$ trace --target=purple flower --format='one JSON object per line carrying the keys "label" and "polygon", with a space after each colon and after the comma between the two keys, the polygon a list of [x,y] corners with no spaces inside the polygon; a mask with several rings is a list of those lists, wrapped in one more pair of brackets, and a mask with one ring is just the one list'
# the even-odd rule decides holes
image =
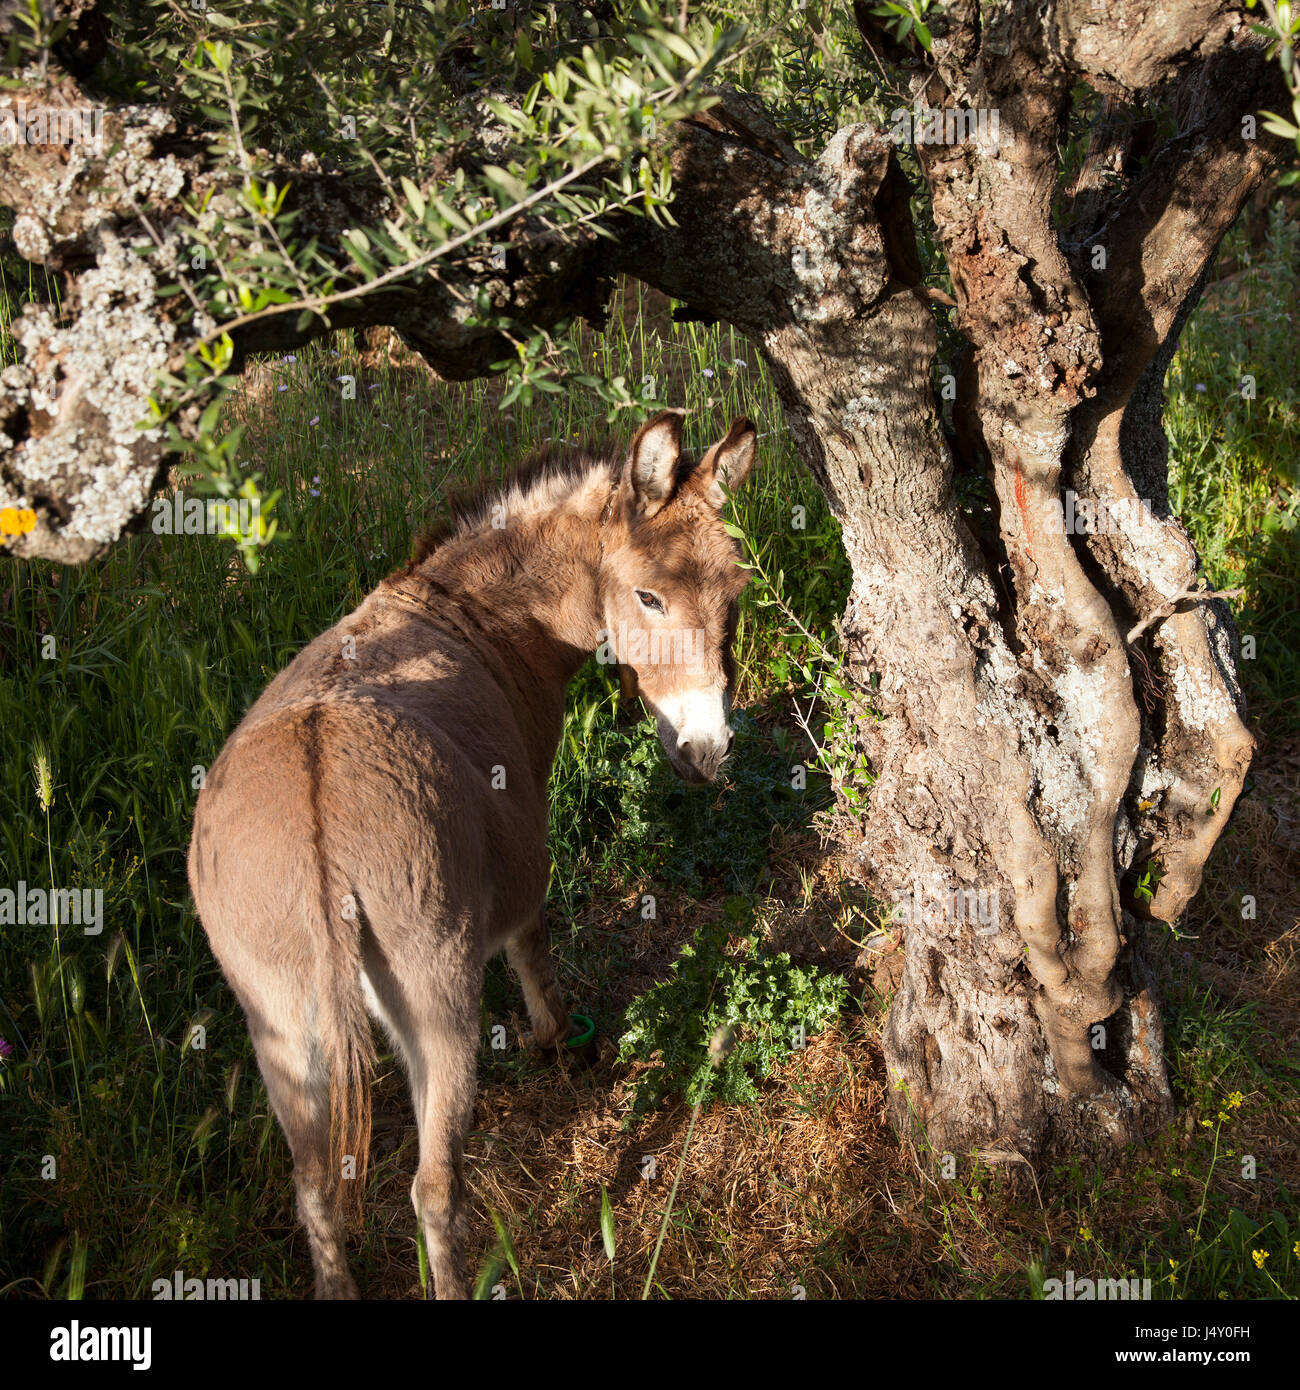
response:
{"label": "purple flower", "polygon": [[276,388],[280,392],[286,392],[289,388],[287,384],[281,384]]}
{"label": "purple flower", "polygon": [[309,426],[314,426],[318,424],[320,419],[319,415],[313,417],[309,422]]}
{"label": "purple flower", "polygon": [[709,368],[705,368],[702,372],[703,377],[711,379],[714,375],[714,371]]}
{"label": "purple flower", "polygon": [[1207,389],[1206,385],[1202,383],[1195,383],[1195,390],[1199,393],[1205,393]]}
{"label": "purple flower", "polygon": [[6,1060],[13,1055],[14,1047],[4,1039],[0,1037],[0,1061]]}

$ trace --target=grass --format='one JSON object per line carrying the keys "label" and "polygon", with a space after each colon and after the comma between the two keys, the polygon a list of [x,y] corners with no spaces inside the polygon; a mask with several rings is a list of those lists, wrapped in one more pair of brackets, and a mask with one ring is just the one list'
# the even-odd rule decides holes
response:
{"label": "grass", "polygon": [[[690,443],[703,444],[742,412],[761,422],[760,463],[736,514],[811,642],[753,585],[741,608],[738,743],[725,783],[706,792],[683,788],[666,774],[649,722],[621,717],[611,676],[592,661],[575,682],[552,784],[551,934],[564,989],[598,1024],[601,1053],[591,1070],[540,1063],[518,1045],[524,1029],[518,986],[500,961],[486,979],[480,1097],[469,1153],[478,1268],[512,1297],[640,1297],[691,1115],[680,1098],[633,1116],[631,1099],[649,1064],[616,1062],[617,1041],[637,1003],[671,978],[682,947],[702,934],[736,963],[750,949],[849,981],[848,1003],[826,1030],[764,1059],[757,1103],[711,1103],[697,1118],[653,1279],[656,1297],[1032,1296],[1037,1276],[1151,1277],[1159,1296],[1271,1296],[1300,1286],[1295,1171],[1296,909],[1284,797],[1294,787],[1295,579],[1293,334],[1271,306],[1295,302],[1293,234],[1279,226],[1266,263],[1197,313],[1170,378],[1176,495],[1217,584],[1243,583],[1260,654],[1246,672],[1277,755],[1238,814],[1184,928],[1200,943],[1158,942],[1180,1126],[1121,1172],[1066,1168],[1023,1181],[963,1157],[951,1179],[889,1132],[879,1034],[890,986],[856,970],[857,944],[876,922],[836,843],[823,844],[816,812],[831,799],[823,774],[792,796],[788,768],[808,753],[794,709],[809,696],[801,669],[833,634],[850,578],[825,501],[794,458],[771,384],[750,347],[726,329],[672,326],[663,301],[631,286],[606,335],[579,340],[600,370],[654,380],[658,397],[690,407]],[[501,412],[499,383],[439,384],[415,364],[342,336],[252,370],[234,410],[282,530],[253,577],[217,539],[139,534],[83,570],[3,562],[0,718],[9,738],[0,778],[0,881],[101,886],[105,931],[88,937],[69,925],[4,927],[0,1032],[14,1052],[0,1068],[0,1293],[23,1297],[148,1297],[152,1281],[173,1275],[260,1277],[263,1298],[309,1293],[310,1261],[294,1222],[287,1154],[258,1078],[240,1013],[212,961],[185,890],[184,857],[197,780],[267,679],[401,561],[450,483],[502,472],[544,438],[605,433],[592,404],[575,394]],[[359,1281],[373,1296],[418,1296],[418,1262],[408,1193],[416,1140],[401,1075],[387,1057],[377,1077],[374,1164],[365,1225],[351,1241]],[[1260,383],[1251,404],[1226,396],[1244,361]],[[52,801],[42,810],[31,765],[48,748]],[[1237,909],[1244,882],[1260,899],[1252,920]],[[341,400],[341,375],[356,377],[356,401]]]}
{"label": "grass", "polygon": [[1256,709],[1271,729],[1300,732],[1300,655],[1295,598],[1300,589],[1300,391],[1295,372],[1297,328],[1292,319],[1300,302],[1300,227],[1286,220],[1280,203],[1273,208],[1264,254],[1252,258],[1239,231],[1230,243],[1245,267],[1212,287],[1207,308],[1189,321],[1167,382],[1172,506],[1188,527],[1214,588],[1245,588],[1236,612],[1248,656],[1247,681]]}

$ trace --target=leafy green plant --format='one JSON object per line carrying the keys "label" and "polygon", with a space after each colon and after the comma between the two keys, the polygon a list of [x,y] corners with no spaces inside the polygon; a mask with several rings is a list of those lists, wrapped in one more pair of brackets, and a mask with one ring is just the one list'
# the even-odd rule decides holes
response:
{"label": "leafy green plant", "polygon": [[[1300,71],[1295,62],[1295,45],[1300,33],[1300,10],[1286,0],[1257,0],[1266,17],[1266,22],[1250,25],[1254,32],[1271,40],[1269,56],[1277,58],[1292,99],[1292,121],[1274,112],[1264,112],[1264,129],[1285,139],[1295,141],[1296,152],[1300,156]],[[1300,170],[1292,169],[1280,175],[1279,186],[1290,186],[1300,179]],[[1255,8],[1256,0],[1247,0],[1247,8]]]}
{"label": "leafy green plant", "polygon": [[778,731],[762,730],[751,711],[737,708],[730,719],[737,738],[720,784],[706,788],[691,788],[679,781],[668,766],[657,739],[653,719],[645,718],[629,731],[605,729],[597,737],[589,722],[584,730],[584,784],[574,802],[560,801],[555,816],[567,823],[580,812],[590,838],[598,836],[604,863],[699,895],[712,886],[732,892],[753,892],[768,858],[767,829],[804,823],[829,800],[824,778],[791,775],[797,760]]}
{"label": "leafy green plant", "polygon": [[1149,902],[1153,899],[1158,888],[1162,877],[1162,868],[1157,860],[1153,859],[1147,863],[1134,888],[1134,895],[1145,902]]}
{"label": "leafy green plant", "polygon": [[[836,1019],[848,991],[844,979],[794,964],[787,953],[765,954],[761,931],[751,925],[753,913],[745,899],[732,898],[723,919],[700,927],[672,967],[671,978],[647,990],[629,1006],[618,1059],[658,1063],[635,1081],[634,1115],[646,1112],[673,1092],[694,1105],[712,1084],[712,1096],[726,1104],[751,1103],[759,1100],[758,1084],[807,1039]],[[718,1029],[732,1029],[735,1047],[715,1075],[709,1047]]]}
{"label": "leafy green plant", "polygon": [[914,33],[918,41],[927,52],[932,48],[932,36],[929,28],[923,20],[930,8],[930,0],[907,0],[901,4],[886,0],[871,12],[887,20],[894,37],[900,43],[905,42],[909,35]]}

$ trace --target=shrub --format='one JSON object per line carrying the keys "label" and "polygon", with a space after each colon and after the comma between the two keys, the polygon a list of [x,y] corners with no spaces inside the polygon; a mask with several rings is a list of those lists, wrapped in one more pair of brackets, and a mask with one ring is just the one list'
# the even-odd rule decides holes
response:
{"label": "shrub", "polygon": [[734,1030],[735,1046],[712,1080],[712,1096],[727,1103],[752,1103],[759,1099],[758,1085],[808,1037],[820,1031],[838,1016],[848,989],[842,978],[793,964],[787,953],[764,954],[760,930],[753,926],[737,931],[738,922],[753,917],[744,899],[730,899],[727,918],[700,927],[671,968],[671,977],[642,994],[628,1006],[618,1059],[658,1063],[636,1080],[633,1114],[643,1114],[673,1092],[693,1104],[705,1098],[713,1071],[708,1046],[719,1026]]}

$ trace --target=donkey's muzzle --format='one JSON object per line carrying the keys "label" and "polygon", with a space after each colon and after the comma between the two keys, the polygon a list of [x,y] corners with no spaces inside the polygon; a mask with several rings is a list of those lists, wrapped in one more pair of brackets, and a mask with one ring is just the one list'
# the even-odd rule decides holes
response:
{"label": "donkey's muzzle", "polygon": [[734,732],[729,727],[722,738],[696,738],[678,741],[676,748],[675,770],[687,782],[696,784],[711,783],[716,780],[734,741]]}

